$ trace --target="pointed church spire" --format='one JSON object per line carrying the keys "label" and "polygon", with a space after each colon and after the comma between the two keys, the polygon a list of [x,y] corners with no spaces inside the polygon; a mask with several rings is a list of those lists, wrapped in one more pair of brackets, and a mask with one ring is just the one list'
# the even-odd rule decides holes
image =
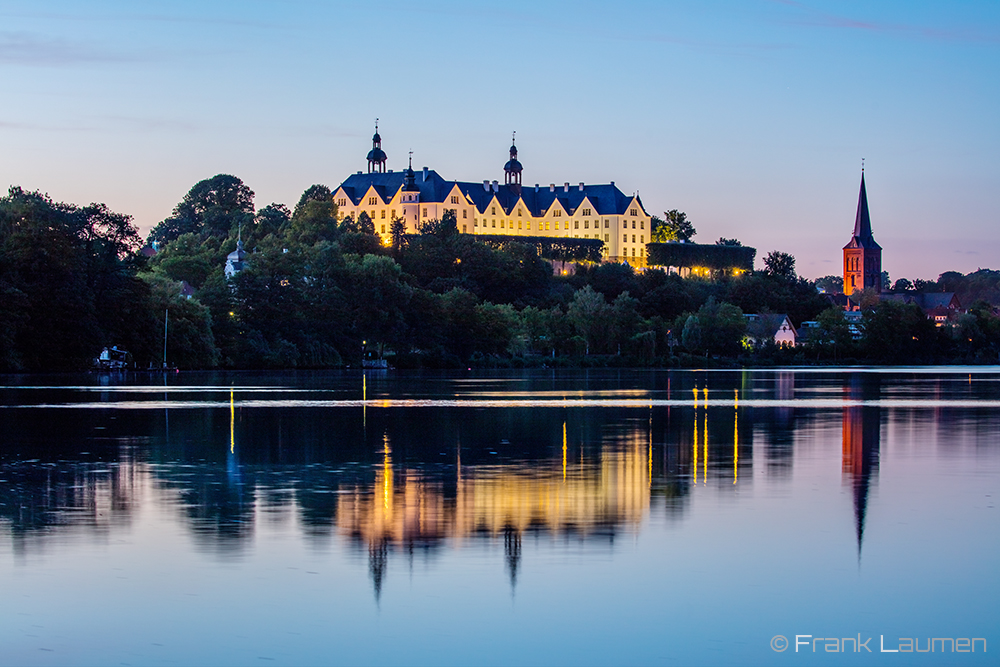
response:
{"label": "pointed church spire", "polygon": [[864,177],[864,171],[862,167],[862,175],[860,188],[858,205],[854,230],[854,236],[859,239],[863,247],[870,243],[874,243],[868,206],[865,182]]}

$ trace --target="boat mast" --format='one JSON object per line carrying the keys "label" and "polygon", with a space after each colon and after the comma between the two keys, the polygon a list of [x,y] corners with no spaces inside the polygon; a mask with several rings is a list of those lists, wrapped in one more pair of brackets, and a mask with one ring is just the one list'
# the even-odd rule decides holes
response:
{"label": "boat mast", "polygon": [[169,309],[166,309],[165,312],[164,334],[163,357],[163,369],[166,370],[167,366],[167,336],[169,316]]}

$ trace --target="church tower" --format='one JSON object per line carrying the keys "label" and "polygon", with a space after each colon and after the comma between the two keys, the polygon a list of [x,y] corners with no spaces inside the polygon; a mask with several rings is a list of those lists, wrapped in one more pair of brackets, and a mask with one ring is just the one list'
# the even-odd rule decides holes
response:
{"label": "church tower", "polygon": [[505,184],[511,185],[514,192],[519,193],[521,185],[522,166],[517,157],[517,149],[514,141],[514,137],[512,134],[512,144],[509,150],[510,159],[504,166],[505,176]]}
{"label": "church tower", "polygon": [[882,289],[881,246],[874,240],[871,227],[863,169],[855,224],[852,240],[843,248],[844,268],[844,295],[851,295],[855,290],[871,289],[880,294]]}
{"label": "church tower", "polygon": [[369,173],[385,173],[387,156],[381,147],[381,138],[378,132],[378,121],[376,118],[375,129],[375,133],[373,137],[373,147],[367,157]]}

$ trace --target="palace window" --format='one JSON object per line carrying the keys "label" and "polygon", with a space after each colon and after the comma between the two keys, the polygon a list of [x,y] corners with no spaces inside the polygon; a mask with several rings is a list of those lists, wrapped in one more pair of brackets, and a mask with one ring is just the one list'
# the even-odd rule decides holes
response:
{"label": "palace window", "polygon": [[633,216],[637,216],[637,209],[633,208],[631,209],[630,210],[630,215]]}
{"label": "palace window", "polygon": [[475,219],[474,222],[474,227],[478,227],[478,219]]}
{"label": "palace window", "polygon": [[391,217],[392,219],[396,219],[397,216],[396,209],[392,209],[391,212]]}
{"label": "palace window", "polygon": [[522,229],[522,222],[520,221],[518,221],[518,228],[519,230]]}
{"label": "palace window", "polygon": [[609,228],[609,220],[605,219],[604,222],[604,226],[606,229]]}
{"label": "palace window", "polygon": [[558,209],[557,209],[553,211],[553,217],[561,217],[561,213],[562,211]]}
{"label": "palace window", "polygon": [[380,211],[380,215],[381,219],[385,219],[386,217],[386,213],[385,209],[383,209]]}
{"label": "palace window", "polygon": [[466,219],[467,217],[467,210],[465,209],[464,208],[462,212],[463,214],[463,219]]}
{"label": "palace window", "polygon": [[496,215],[496,207],[494,206],[495,207],[491,207],[491,215]]}
{"label": "palace window", "polygon": [[591,209],[587,208],[584,208],[583,211],[583,215],[586,216],[590,216],[592,213]]}
{"label": "palace window", "polygon": [[640,229],[644,229],[644,221],[640,221]]}
{"label": "palace window", "polygon": [[640,243],[644,243],[644,235],[640,235]]}
{"label": "palace window", "polygon": [[492,222],[492,227],[496,228],[496,219],[493,219]]}
{"label": "palace window", "polygon": [[632,229],[635,229],[636,227],[636,223],[634,220],[632,223]]}
{"label": "palace window", "polygon": [[635,243],[636,241],[636,236],[634,235],[632,235],[632,242]]}
{"label": "palace window", "polygon": [[579,221],[574,221],[574,227],[575,229],[579,229]]}
{"label": "palace window", "polygon": [[342,198],[338,199],[337,204],[338,206],[342,207],[347,205],[347,201],[345,198]]}
{"label": "palace window", "polygon": [[383,225],[381,225],[381,233],[384,234],[386,233],[386,227],[383,223]]}
{"label": "palace window", "polygon": [[550,224],[547,220],[545,223],[545,229],[547,232],[550,228]]}
{"label": "palace window", "polygon": [[610,240],[610,236],[609,234],[605,234],[604,238],[605,242],[609,242]]}
{"label": "palace window", "polygon": [[628,221],[624,221],[623,223],[623,227],[626,229],[628,229]]}
{"label": "palace window", "polygon": [[589,228],[589,221],[584,221],[584,228],[587,229]]}
{"label": "palace window", "polygon": [[522,209],[518,208],[517,211],[518,218],[522,216]]}
{"label": "palace window", "polygon": [[467,225],[463,224],[462,227],[462,233],[467,233]]}
{"label": "palace window", "polygon": [[505,227],[505,222],[506,221],[502,220],[500,222],[500,227],[501,229]]}
{"label": "palace window", "polygon": [[451,196],[450,200],[452,204],[457,204],[459,203],[459,199],[458,196]]}
{"label": "palace window", "polygon": [[426,207],[422,209],[422,214],[425,219],[427,216],[427,209]]}

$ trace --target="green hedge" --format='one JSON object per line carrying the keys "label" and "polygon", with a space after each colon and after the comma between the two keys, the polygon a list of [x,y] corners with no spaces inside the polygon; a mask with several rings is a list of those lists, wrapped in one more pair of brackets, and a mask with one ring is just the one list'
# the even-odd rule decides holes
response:
{"label": "green hedge", "polygon": [[711,244],[673,243],[650,243],[646,245],[648,262],[650,265],[684,267],[702,267],[714,270],[725,270],[738,269],[748,271],[752,270],[756,252],[755,248],[743,246],[726,246]]}
{"label": "green hedge", "polygon": [[522,244],[534,246],[540,256],[546,259],[570,261],[585,261],[600,262],[602,258],[602,251],[605,243],[599,239],[588,239],[530,236],[484,235],[477,234],[473,236],[477,241],[498,250],[505,250],[510,244]]}

